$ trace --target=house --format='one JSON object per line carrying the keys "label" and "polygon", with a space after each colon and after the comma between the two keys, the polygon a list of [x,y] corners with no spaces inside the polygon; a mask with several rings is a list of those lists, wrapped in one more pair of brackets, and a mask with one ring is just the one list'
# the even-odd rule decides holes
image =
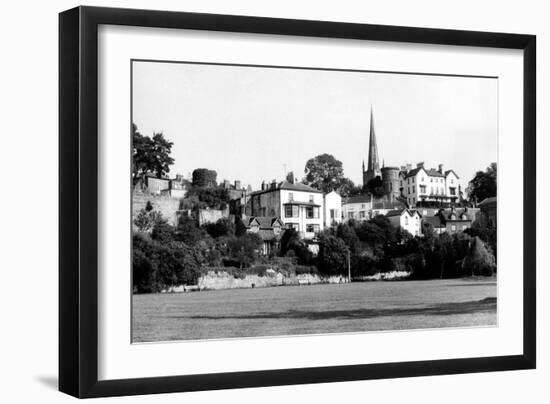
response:
{"label": "house", "polygon": [[256,234],[262,239],[262,254],[267,255],[279,248],[279,244],[284,224],[278,217],[250,217],[246,226],[248,232]]}
{"label": "house", "polygon": [[491,227],[496,227],[497,223],[497,197],[489,197],[480,202],[478,206],[481,212],[483,219],[485,219],[488,226]]}
{"label": "house", "polygon": [[411,235],[416,236],[421,236],[421,216],[417,211],[408,209],[403,209],[393,210],[384,215],[387,217],[391,224],[404,230],[408,231]]}
{"label": "house", "polygon": [[270,183],[262,182],[262,186],[260,190],[253,192],[250,196],[250,206],[251,216],[272,217],[279,217],[286,228],[293,228],[298,231],[299,235],[306,240],[310,240],[314,239],[319,231],[323,230],[324,226],[323,214],[324,208],[324,201],[323,192],[304,184],[285,181],[278,183],[275,180]]}
{"label": "house", "polygon": [[325,227],[340,223],[342,220],[342,199],[340,195],[335,191],[331,191],[330,193],[324,195],[323,222]]}
{"label": "house", "polygon": [[401,171],[399,184],[401,193],[410,207],[415,207],[419,204],[430,203],[445,205],[453,204],[459,200],[460,195],[459,176],[452,170],[443,171],[443,165],[440,164],[438,170],[424,168],[424,163],[420,162],[415,169]]}
{"label": "house", "polygon": [[187,193],[187,182],[181,175],[177,175],[175,179],[165,178],[159,178],[152,175],[146,175],[141,185],[141,189],[146,192],[151,194],[167,196],[174,198],[184,198]]}
{"label": "house", "polygon": [[429,211],[427,215],[422,215],[422,223],[423,234],[432,229],[435,234],[441,234],[445,232],[449,234],[453,234],[461,232],[471,227],[472,222],[475,221],[479,210],[470,208],[453,208],[447,209],[439,209],[437,213],[432,216]]}
{"label": "house", "polygon": [[398,200],[391,198],[387,198],[387,197],[375,199],[370,195],[360,195],[347,198],[342,204],[343,221],[347,221],[351,219],[358,220],[368,220],[378,215],[384,215],[393,210],[406,208],[405,204]]}

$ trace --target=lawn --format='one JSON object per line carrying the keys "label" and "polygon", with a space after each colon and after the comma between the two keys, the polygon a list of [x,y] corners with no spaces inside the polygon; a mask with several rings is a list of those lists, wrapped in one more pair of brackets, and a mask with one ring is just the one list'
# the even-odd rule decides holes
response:
{"label": "lawn", "polygon": [[190,293],[133,295],[133,342],[290,335],[450,327],[493,326],[497,324],[496,299],[497,288],[495,278],[479,279],[378,282],[343,284],[331,284],[194,292]]}

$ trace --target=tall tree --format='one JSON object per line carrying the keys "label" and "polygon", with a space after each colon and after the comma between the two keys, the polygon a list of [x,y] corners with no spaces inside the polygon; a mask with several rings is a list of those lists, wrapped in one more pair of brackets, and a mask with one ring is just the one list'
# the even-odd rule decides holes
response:
{"label": "tall tree", "polygon": [[481,171],[477,172],[474,177],[469,183],[468,192],[469,190],[469,198],[471,202],[480,202],[487,198],[496,196],[497,192],[497,163],[493,162],[487,168],[485,172]]}
{"label": "tall tree", "polygon": [[329,154],[322,154],[310,159],[306,163],[304,171],[306,175],[303,181],[304,183],[324,192],[329,192],[338,189],[344,177],[344,174],[342,162],[338,160],[333,156]]}
{"label": "tall tree", "polygon": [[148,174],[154,175],[159,179],[168,173],[172,164],[174,163],[174,159],[170,155],[173,143],[167,140],[162,133],[154,133],[152,138],[141,134],[135,124],[132,124],[132,144],[133,148],[132,155],[132,177],[134,186]]}
{"label": "tall tree", "polygon": [[217,172],[214,170],[210,170],[206,168],[198,168],[193,171],[192,176],[192,182],[193,186],[198,187],[216,187],[217,183],[216,184],[217,178]]}

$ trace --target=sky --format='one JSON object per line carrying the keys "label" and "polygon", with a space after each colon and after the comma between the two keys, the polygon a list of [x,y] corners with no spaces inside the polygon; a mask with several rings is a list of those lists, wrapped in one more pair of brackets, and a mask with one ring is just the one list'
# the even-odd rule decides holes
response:
{"label": "sky", "polygon": [[497,160],[497,100],[498,78],[482,78],[320,70],[134,61],[132,95],[133,121],[144,136],[161,131],[173,143],[172,154],[175,162],[170,171],[172,178],[177,172],[187,176],[197,167],[217,170],[219,182],[239,180],[257,190],[262,181],[283,180],[287,171],[293,171],[298,179],[303,178],[306,160],[323,153],[332,154],[343,163],[344,175],[362,185],[361,164],[367,162],[371,105],[373,109],[379,158],[387,167],[424,162],[427,169],[443,164],[445,170],[452,169],[458,174],[463,189],[475,173]]}

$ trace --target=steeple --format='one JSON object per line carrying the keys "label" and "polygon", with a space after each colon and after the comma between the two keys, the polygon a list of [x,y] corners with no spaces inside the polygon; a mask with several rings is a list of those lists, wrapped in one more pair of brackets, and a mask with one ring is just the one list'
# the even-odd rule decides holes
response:
{"label": "steeple", "polygon": [[373,112],[372,106],[371,104],[370,115],[370,128],[369,145],[369,149],[367,171],[378,172],[380,168],[379,165],[379,161],[378,156],[376,139],[374,123]]}
{"label": "steeple", "polygon": [[367,168],[366,172],[363,168],[363,184],[366,185],[369,181],[377,176],[380,176],[380,167],[377,148],[375,129],[374,122],[373,109],[371,104],[370,113],[370,124],[369,147]]}

